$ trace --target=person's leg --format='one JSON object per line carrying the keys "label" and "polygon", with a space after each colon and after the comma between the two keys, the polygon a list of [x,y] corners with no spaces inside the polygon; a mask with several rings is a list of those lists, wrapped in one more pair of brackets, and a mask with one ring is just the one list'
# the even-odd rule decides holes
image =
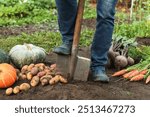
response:
{"label": "person's leg", "polygon": [[[107,62],[107,54],[109,49],[111,45],[112,36],[114,25],[115,5],[116,7],[117,0],[98,0],[97,3],[97,22],[96,29],[92,45],[91,50],[91,69],[93,73],[93,79],[95,80],[104,81],[108,81],[109,79],[105,74],[105,65]],[[104,78],[103,76],[104,74]]]}
{"label": "person's leg", "polygon": [[59,54],[70,54],[72,44],[73,36],[74,31],[75,23],[77,8],[77,0],[56,0],[56,4],[58,13],[58,19],[59,29],[62,36],[62,38],[63,44],[60,46],[54,49],[54,53],[55,52]]}

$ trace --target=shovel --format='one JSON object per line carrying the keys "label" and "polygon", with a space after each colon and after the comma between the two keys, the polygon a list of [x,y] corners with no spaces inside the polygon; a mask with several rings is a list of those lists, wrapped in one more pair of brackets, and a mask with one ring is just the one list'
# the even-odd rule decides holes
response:
{"label": "shovel", "polygon": [[85,3],[85,0],[79,0],[78,5],[77,15],[76,20],[75,28],[74,32],[73,41],[71,55],[65,56],[67,55],[61,55],[57,54],[57,58],[56,62],[58,71],[62,71],[61,72],[65,78],[67,78],[68,81],[77,80],[83,81],[87,81],[88,79],[90,64],[90,59],[84,57],[78,56],[78,49],[81,30],[81,27],[83,15]]}

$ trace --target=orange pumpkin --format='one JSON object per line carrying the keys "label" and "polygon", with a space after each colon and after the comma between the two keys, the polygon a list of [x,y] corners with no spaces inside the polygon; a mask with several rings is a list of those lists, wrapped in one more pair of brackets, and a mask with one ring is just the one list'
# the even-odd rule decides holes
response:
{"label": "orange pumpkin", "polygon": [[6,63],[2,63],[1,65],[0,63],[0,88],[5,88],[9,87],[14,84],[17,79],[17,75],[16,70],[12,65]]}

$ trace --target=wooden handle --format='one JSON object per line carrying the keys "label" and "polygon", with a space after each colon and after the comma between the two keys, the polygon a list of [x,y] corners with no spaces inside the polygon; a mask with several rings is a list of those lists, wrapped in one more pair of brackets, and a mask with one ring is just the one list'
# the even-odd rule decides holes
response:
{"label": "wooden handle", "polygon": [[73,39],[73,43],[72,47],[75,48],[79,45],[79,43],[81,28],[82,22],[84,9],[85,1],[86,0],[79,0],[78,5],[78,7],[76,19],[75,27]]}
{"label": "wooden handle", "polygon": [[76,67],[77,60],[78,48],[80,36],[81,30],[82,21],[83,17],[84,8],[85,4],[85,0],[79,0],[78,5],[78,7],[76,19],[75,27],[73,39],[72,50],[71,54],[70,69],[70,75],[68,80],[72,80],[73,78]]}

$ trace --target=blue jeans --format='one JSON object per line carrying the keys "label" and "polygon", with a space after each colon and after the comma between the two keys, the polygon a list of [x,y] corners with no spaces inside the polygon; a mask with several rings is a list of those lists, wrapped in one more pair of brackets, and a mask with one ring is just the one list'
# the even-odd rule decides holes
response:
{"label": "blue jeans", "polygon": [[[107,62],[107,54],[109,49],[111,45],[112,36],[114,25],[115,5],[116,7],[117,0],[97,0],[97,20],[96,29],[91,49],[91,70],[100,70],[105,71],[105,65]],[[73,36],[75,24],[75,20],[77,11],[77,0],[56,0],[56,2],[58,13],[58,17],[59,29],[62,36],[62,41],[67,44],[72,43]]]}

